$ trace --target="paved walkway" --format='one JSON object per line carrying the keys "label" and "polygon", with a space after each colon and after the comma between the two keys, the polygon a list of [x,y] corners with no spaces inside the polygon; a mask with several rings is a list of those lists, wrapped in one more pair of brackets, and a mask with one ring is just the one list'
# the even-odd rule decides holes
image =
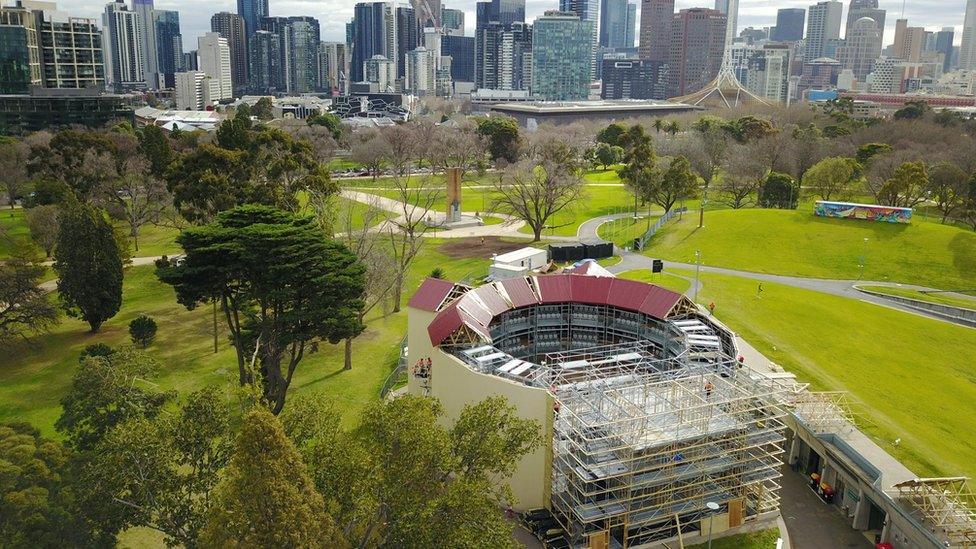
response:
{"label": "paved walkway", "polygon": [[783,520],[789,533],[790,543],[793,549],[859,548],[868,549],[873,546],[862,533],[853,529],[836,507],[825,503],[807,486],[805,478],[784,465],[783,471],[780,508]]}

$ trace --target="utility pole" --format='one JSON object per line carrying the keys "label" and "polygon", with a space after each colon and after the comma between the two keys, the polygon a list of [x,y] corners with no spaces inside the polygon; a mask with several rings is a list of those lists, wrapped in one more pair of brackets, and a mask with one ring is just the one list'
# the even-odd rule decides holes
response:
{"label": "utility pole", "polygon": [[693,301],[697,302],[698,298],[698,291],[700,284],[701,251],[697,249],[695,253],[696,259],[696,265],[695,284]]}

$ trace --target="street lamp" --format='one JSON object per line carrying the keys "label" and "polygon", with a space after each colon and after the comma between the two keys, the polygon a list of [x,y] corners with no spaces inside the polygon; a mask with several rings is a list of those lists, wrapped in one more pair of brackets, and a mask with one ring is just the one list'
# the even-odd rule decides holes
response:
{"label": "street lamp", "polygon": [[698,297],[698,291],[700,284],[701,251],[696,249],[695,256],[696,263],[695,280],[695,285],[694,292],[693,301],[697,303]]}
{"label": "street lamp", "polygon": [[712,528],[714,516],[716,512],[720,509],[720,504],[711,501],[706,503],[706,507],[710,510],[709,517],[709,526],[708,545],[708,549],[711,549],[712,543]]}

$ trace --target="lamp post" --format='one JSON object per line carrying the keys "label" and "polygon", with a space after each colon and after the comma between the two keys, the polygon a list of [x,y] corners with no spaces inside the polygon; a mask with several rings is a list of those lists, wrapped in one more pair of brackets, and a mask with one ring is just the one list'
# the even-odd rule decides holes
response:
{"label": "lamp post", "polygon": [[720,508],[719,504],[711,501],[706,503],[706,506],[709,510],[709,526],[708,545],[708,549],[711,549],[712,543],[712,531],[713,519],[715,514]]}
{"label": "lamp post", "polygon": [[696,262],[695,284],[693,301],[697,303],[698,295],[698,289],[700,285],[700,276],[701,258],[701,254],[700,250],[696,250],[695,254]]}

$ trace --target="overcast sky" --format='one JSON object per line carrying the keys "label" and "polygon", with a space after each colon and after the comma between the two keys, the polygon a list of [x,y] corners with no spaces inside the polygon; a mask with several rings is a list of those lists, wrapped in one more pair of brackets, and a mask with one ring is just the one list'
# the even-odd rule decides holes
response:
{"label": "overcast sky", "polygon": [[[345,34],[345,23],[351,20],[354,5],[361,0],[269,0],[271,14],[275,16],[310,15],[319,18],[323,40],[343,41]],[[185,50],[195,49],[196,37],[210,30],[210,16],[217,11],[236,11],[236,0],[156,0],[156,8],[180,11]],[[915,0],[906,3],[905,14],[912,26],[923,26],[930,30],[937,30],[945,26],[956,27],[956,42],[959,43],[965,8],[965,0]],[[751,26],[769,26],[774,24],[777,9],[792,7],[806,8],[816,0],[740,0],[739,17],[739,30]],[[57,0],[60,8],[78,16],[99,18],[105,4],[95,0]],[[902,15],[902,1],[880,0],[880,6],[888,11],[885,44],[891,43],[895,21]],[[447,7],[463,9],[466,13],[466,35],[473,36],[475,0],[443,0]],[[527,0],[527,16],[529,20],[549,9],[558,8],[558,0]],[[714,0],[676,0],[676,9],[699,6],[712,7]],[[843,0],[845,6],[844,21],[849,0]],[[639,12],[640,0],[630,0],[637,2]]]}

